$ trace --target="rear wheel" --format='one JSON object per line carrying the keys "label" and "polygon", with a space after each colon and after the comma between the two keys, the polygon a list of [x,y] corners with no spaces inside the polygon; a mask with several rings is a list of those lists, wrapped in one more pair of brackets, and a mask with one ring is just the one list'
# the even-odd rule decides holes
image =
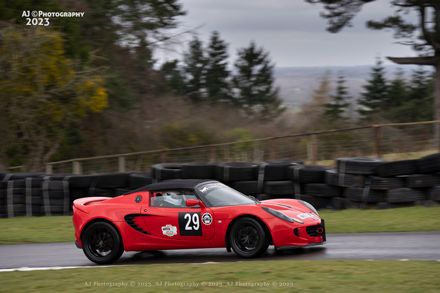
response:
{"label": "rear wheel", "polygon": [[83,250],[87,258],[94,262],[98,264],[106,264],[111,263],[119,259],[122,254],[124,250],[121,238],[118,232],[115,227],[108,223],[104,222],[95,222],[88,227],[84,233],[82,238]]}
{"label": "rear wheel", "polygon": [[259,222],[254,219],[250,218],[242,218],[233,224],[229,234],[229,241],[234,252],[241,257],[248,258],[260,256],[262,254],[268,249],[270,236],[266,235],[265,231]]}

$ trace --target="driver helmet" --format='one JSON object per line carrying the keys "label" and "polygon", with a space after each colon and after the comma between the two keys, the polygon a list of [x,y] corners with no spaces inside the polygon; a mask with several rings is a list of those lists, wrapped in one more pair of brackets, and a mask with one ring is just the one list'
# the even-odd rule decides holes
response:
{"label": "driver helmet", "polygon": [[180,206],[182,203],[183,198],[182,197],[180,194],[176,194],[175,192],[164,192],[163,195],[164,201],[173,205]]}

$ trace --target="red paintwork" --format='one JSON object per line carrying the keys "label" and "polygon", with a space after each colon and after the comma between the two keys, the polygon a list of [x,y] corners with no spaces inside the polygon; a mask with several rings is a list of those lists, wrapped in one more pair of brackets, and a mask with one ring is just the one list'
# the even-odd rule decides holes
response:
{"label": "red paintwork", "polygon": [[[280,211],[290,217],[298,218],[297,216],[302,213],[312,213],[309,209],[294,199],[280,199],[263,201],[259,204],[208,208],[200,201],[200,207],[172,208],[149,207],[149,191],[142,191],[113,198],[101,197],[95,197],[83,198],[75,200],[73,206],[73,222],[75,229],[75,237],[82,248],[81,233],[87,224],[95,220],[106,220],[114,224],[121,235],[125,251],[139,251],[196,248],[203,248],[226,247],[225,241],[228,227],[237,217],[246,216],[257,218],[263,222],[269,230],[275,247],[296,246],[303,246],[312,243],[320,243],[324,241],[321,236],[313,237],[308,235],[304,229],[308,226],[321,225],[321,220],[317,215],[303,219],[304,224],[287,222],[276,217],[263,210],[261,206],[269,207]],[[200,217],[206,213],[212,214],[212,222],[209,226],[200,222],[203,234],[202,236],[181,236],[177,216],[177,212],[200,212]],[[139,214],[135,219],[137,226],[152,235],[143,234],[127,224],[123,217],[129,214]],[[170,236],[164,235],[161,228],[167,225],[177,227],[177,234]],[[142,202],[135,203],[135,197],[142,195]],[[298,238],[294,233],[294,228],[300,228]],[[288,205],[296,210],[290,209],[276,204]]]}

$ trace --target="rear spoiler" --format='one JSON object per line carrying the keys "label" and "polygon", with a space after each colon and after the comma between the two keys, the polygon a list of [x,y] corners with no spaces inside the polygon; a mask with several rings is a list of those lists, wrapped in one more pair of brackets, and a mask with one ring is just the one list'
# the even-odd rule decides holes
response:
{"label": "rear spoiler", "polygon": [[73,206],[78,209],[86,213],[88,213],[87,206],[88,205],[100,203],[109,199],[112,199],[112,197],[86,197],[84,198],[80,198],[73,201]]}

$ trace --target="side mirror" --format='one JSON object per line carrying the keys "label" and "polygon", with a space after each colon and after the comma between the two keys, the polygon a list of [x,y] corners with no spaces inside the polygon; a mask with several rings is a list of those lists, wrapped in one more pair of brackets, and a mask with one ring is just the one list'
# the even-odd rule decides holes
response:
{"label": "side mirror", "polygon": [[189,199],[187,200],[186,201],[186,205],[187,207],[191,207],[196,206],[200,204],[200,201],[195,199]]}

